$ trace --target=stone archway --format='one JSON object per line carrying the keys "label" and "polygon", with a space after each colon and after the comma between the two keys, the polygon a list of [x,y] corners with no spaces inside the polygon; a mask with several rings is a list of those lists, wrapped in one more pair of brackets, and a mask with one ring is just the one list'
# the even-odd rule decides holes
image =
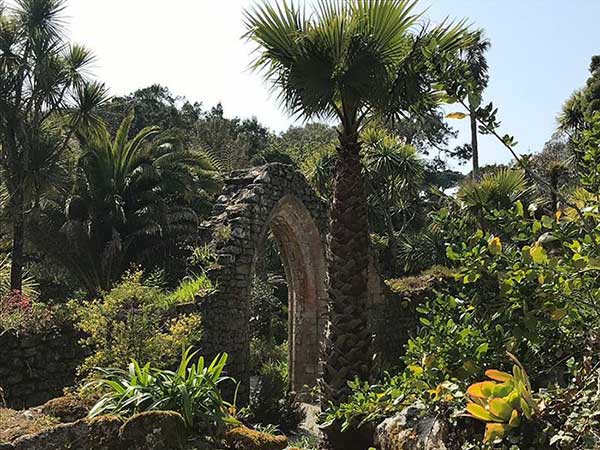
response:
{"label": "stone archway", "polygon": [[289,363],[291,388],[298,392],[305,386],[313,387],[319,375],[319,355],[326,322],[327,307],[325,242],[327,222],[327,211],[302,174],[287,165],[275,163],[234,173],[226,180],[224,189],[213,210],[213,216],[204,226],[206,239],[214,243],[217,259],[217,266],[209,271],[209,276],[216,284],[217,292],[202,301],[204,336],[203,351],[209,355],[225,351],[229,353],[228,372],[240,382],[240,401],[247,400],[249,384],[249,321],[250,317],[249,292],[254,272],[269,230],[279,243],[288,286],[289,308]]}

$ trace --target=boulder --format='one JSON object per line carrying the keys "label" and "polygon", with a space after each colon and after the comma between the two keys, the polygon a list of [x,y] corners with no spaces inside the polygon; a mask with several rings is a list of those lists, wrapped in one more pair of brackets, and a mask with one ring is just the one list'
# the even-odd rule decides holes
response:
{"label": "boulder", "polygon": [[66,449],[77,450],[121,450],[119,446],[119,430],[122,425],[121,419],[113,416],[104,416],[93,419],[85,419],[77,421],[73,423],[59,425],[48,429],[34,435],[24,436],[12,442],[11,450],[62,450]]}
{"label": "boulder", "polygon": [[417,403],[406,408],[396,415],[387,419],[377,427],[374,436],[375,444],[379,450],[448,450],[444,438],[448,435],[449,427],[446,421],[438,418],[427,417],[425,414],[425,406],[419,403]]}
{"label": "boulder", "polygon": [[50,400],[40,407],[40,411],[44,414],[49,416],[54,417],[63,423],[70,423],[84,418],[88,415],[89,408],[81,398],[75,395],[66,395],[61,397],[55,398]]}
{"label": "boulder", "polygon": [[36,434],[23,436],[10,443],[3,444],[2,450],[161,450],[177,450],[183,448],[185,441],[185,428],[183,418],[178,413],[167,411],[153,411],[135,415],[124,423],[122,419],[112,416],[105,416],[89,419],[82,419],[71,423],[63,424],[46,429]]}
{"label": "boulder", "polygon": [[175,450],[183,447],[185,443],[185,424],[181,415],[175,412],[167,411],[148,411],[134,416],[125,422],[119,431],[119,436],[123,449],[134,450]]}
{"label": "boulder", "polygon": [[278,436],[264,433],[241,426],[230,429],[226,432],[224,439],[227,445],[230,450],[284,450],[288,445],[288,439],[284,436]]}

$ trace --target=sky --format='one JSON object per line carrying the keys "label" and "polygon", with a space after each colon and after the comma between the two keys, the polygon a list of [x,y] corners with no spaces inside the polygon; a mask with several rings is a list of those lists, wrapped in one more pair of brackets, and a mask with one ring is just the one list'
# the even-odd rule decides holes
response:
{"label": "sky", "polygon": [[[249,71],[253,47],[241,38],[244,32],[242,10],[255,2],[245,0],[68,0],[66,15],[68,33],[73,40],[92,48],[97,58],[93,74],[108,86],[112,95],[122,95],[155,83],[165,85],[174,93],[202,103],[206,109],[221,101],[226,116],[255,117],[273,131],[282,131],[295,122],[279,105],[260,75]],[[502,133],[512,134],[519,142],[518,151],[522,154],[540,150],[553,132],[561,105],[574,90],[584,85],[591,56],[600,53],[599,0],[422,0],[421,5],[428,8],[426,15],[435,23],[446,17],[466,18],[476,27],[482,27],[493,44],[488,56],[491,79],[483,100],[492,101],[498,107]],[[480,143],[481,163],[507,162],[511,159],[507,151],[491,137],[483,137]],[[469,141],[468,122],[455,120],[451,122],[459,131],[458,144]]]}

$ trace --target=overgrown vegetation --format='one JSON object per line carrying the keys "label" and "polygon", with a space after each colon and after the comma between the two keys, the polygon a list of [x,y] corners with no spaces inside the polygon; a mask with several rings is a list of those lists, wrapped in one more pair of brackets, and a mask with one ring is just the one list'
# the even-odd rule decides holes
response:
{"label": "overgrown vegetation", "polygon": [[[237,446],[247,439],[285,445],[285,438],[265,439],[265,435],[294,432],[305,418],[296,393],[290,392],[288,328],[290,309],[281,252],[274,236],[267,232],[264,249],[256,249],[244,328],[234,331],[250,340],[249,362],[233,354],[234,367],[246,365],[254,385],[247,406],[239,409],[230,396],[236,385],[226,374],[227,354],[208,362],[197,356],[204,339],[200,307],[221,288],[209,276],[220,263],[216,245],[237,237],[233,223],[214,230],[213,242],[202,242],[199,231],[231,171],[278,161],[300,170],[331,211],[329,285],[330,304],[320,391],[323,425],[334,447],[336,433],[353,438],[356,431],[370,436],[377,425],[411,406],[448,425],[448,449],[600,449],[600,56],[592,57],[589,80],[565,102],[554,134],[538,154],[518,155],[516,138],[501,131],[498,108],[482,99],[493,70],[485,60],[490,43],[482,30],[447,20],[433,27],[418,11],[417,1],[318,1],[312,16],[290,3],[265,3],[245,12],[248,39],[257,46],[255,65],[277,89],[287,110],[312,121],[275,134],[254,118],[228,117],[220,104],[207,109],[156,84],[109,100],[106,88],[89,77],[92,52],[65,39],[62,18],[65,0],[19,0],[11,9],[0,4],[0,334],[47,333],[65,321],[78,327],[88,356],[78,369],[84,392],[98,401],[89,415],[130,415],[161,408],[180,412],[192,437],[222,438],[229,425],[249,424],[234,433]],[[375,374],[366,285],[370,254],[398,302],[412,301],[416,317],[400,359],[381,364],[388,372]],[[496,139],[515,159],[508,165],[480,166],[478,139],[483,134]],[[469,143],[449,148],[457,133],[446,119],[470,121]],[[19,432],[0,432],[0,441],[55,424],[53,419],[39,416]],[[0,429],[11,427],[19,417],[0,409]],[[473,169],[466,175],[448,168],[470,160]],[[312,449],[317,444],[308,437],[299,447]]]}

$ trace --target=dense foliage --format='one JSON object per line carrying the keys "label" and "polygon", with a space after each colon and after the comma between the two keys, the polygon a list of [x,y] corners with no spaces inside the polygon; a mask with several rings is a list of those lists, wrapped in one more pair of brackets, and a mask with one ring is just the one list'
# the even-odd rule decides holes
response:
{"label": "dense foliage", "polygon": [[223,400],[220,391],[220,384],[234,381],[222,375],[227,359],[227,354],[219,355],[209,364],[205,364],[203,356],[198,357],[188,349],[183,352],[178,367],[174,371],[158,369],[149,363],[142,365],[133,359],[126,370],[115,368],[101,370],[101,378],[92,383],[105,394],[90,411],[89,416],[93,417],[104,414],[118,415],[127,417],[140,412],[155,410],[171,410],[180,413],[184,419],[187,428],[192,431],[214,435],[222,433],[225,423],[238,423],[229,413],[230,405]]}
{"label": "dense foliage", "polygon": [[[516,139],[501,132],[498,108],[482,99],[491,74],[485,55],[491,45],[483,30],[468,29],[463,22],[443,22],[434,27],[423,19],[414,0],[317,2],[312,16],[287,1],[275,7],[269,1],[246,12],[247,38],[257,46],[255,65],[276,88],[285,107],[308,122],[275,134],[254,118],[228,117],[221,104],[205,107],[156,84],[107,100],[105,87],[89,79],[90,51],[65,39],[62,21],[64,0],[18,0],[12,9],[0,5],[0,333],[45,333],[62,321],[73,322],[83,334],[82,343],[89,353],[78,374],[99,401],[89,414],[128,415],[163,408],[181,413],[191,434],[221,435],[226,424],[241,420],[263,432],[294,431],[305,417],[296,394],[289,391],[288,294],[280,248],[270,232],[255,264],[247,314],[252,388],[249,406],[239,409],[224,400],[220,387],[232,381],[224,375],[226,354],[208,364],[194,352],[203,344],[201,305],[220,287],[210,279],[211,269],[219,265],[215,242],[232,235],[231,225],[216,229],[214,242],[203,242],[198,231],[231,171],[272,162],[289,164],[300,170],[331,211],[329,317],[324,349],[323,376],[317,393],[322,401],[324,429],[349,434],[372,429],[410,406],[451,425],[448,439],[457,448],[582,450],[600,448],[600,56],[592,57],[589,80],[565,102],[556,131],[536,155],[518,155]],[[414,305],[416,328],[409,330],[401,358],[382,365],[388,372],[375,373],[366,304],[368,258],[371,253],[393,292],[422,291],[417,280],[440,273],[439,281]],[[510,164],[479,167],[479,134],[494,136],[515,159]],[[456,134],[446,119],[469,119],[470,143],[449,149]],[[450,169],[473,158],[471,177]]]}
{"label": "dense foliage", "polygon": [[157,368],[170,368],[178,361],[181,349],[199,344],[202,332],[201,319],[200,314],[175,315],[170,311],[177,300],[157,287],[145,284],[142,279],[142,273],[138,271],[130,273],[116,286],[101,299],[87,301],[80,305],[76,303],[72,305],[80,329],[85,333],[84,344],[91,352],[80,368],[81,375],[90,375],[96,367],[125,367],[131,359],[151,364]]}

